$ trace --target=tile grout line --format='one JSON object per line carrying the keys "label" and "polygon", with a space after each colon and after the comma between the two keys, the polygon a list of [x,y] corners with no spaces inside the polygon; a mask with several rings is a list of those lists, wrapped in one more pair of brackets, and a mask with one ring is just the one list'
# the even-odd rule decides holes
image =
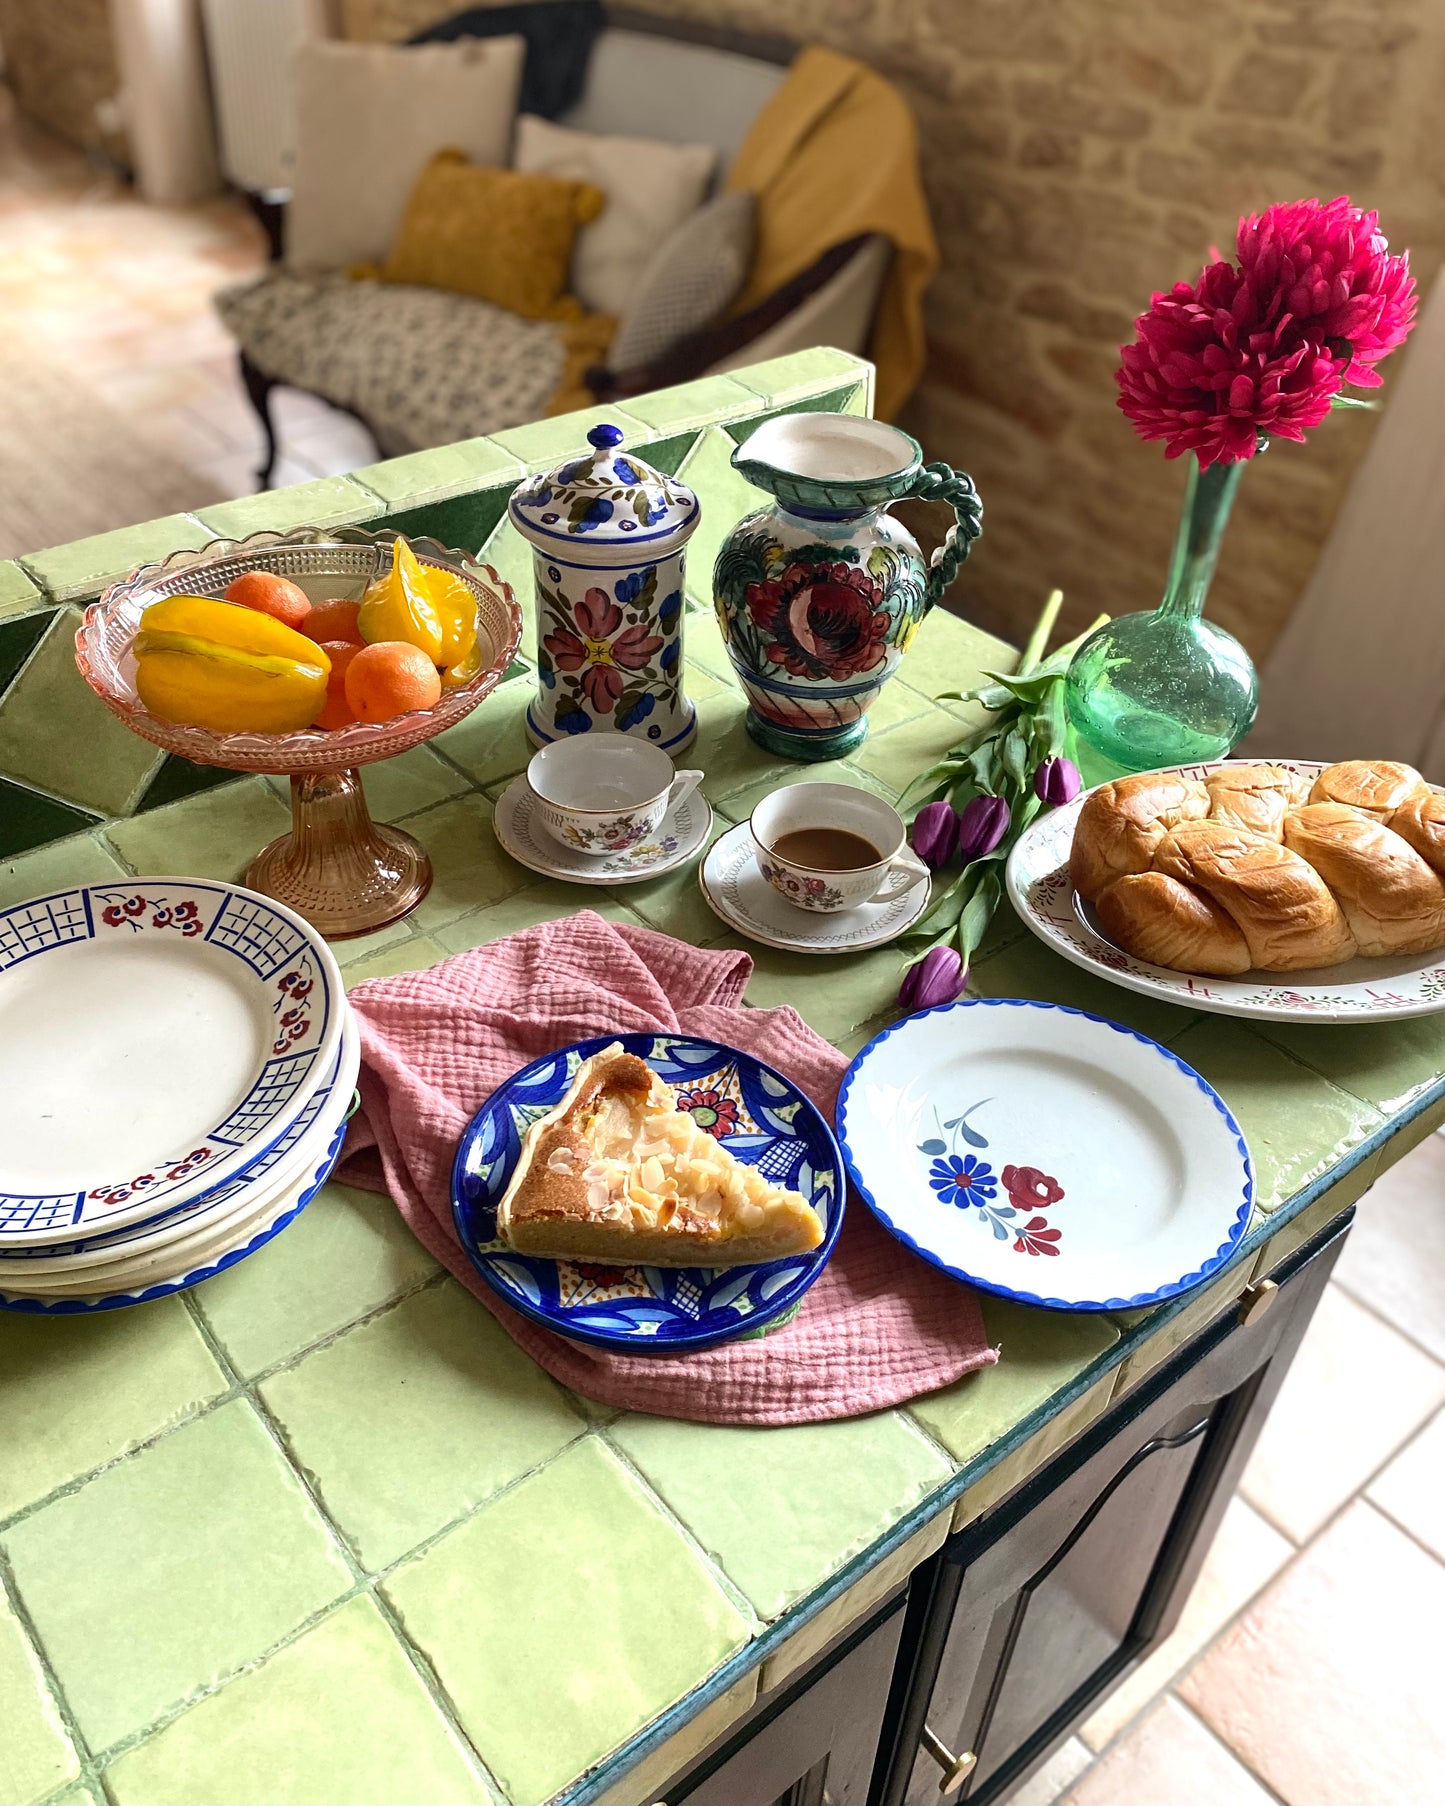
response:
{"label": "tile grout line", "polygon": [[1421,1552],[1438,1565],[1445,1568],[1445,1558],[1423,1541],[1412,1529],[1395,1518],[1387,1509],[1365,1493],[1360,1493],[1353,1502],[1361,1503],[1384,1519],[1387,1524],[1411,1541]]}
{"label": "tile grout line", "polygon": [[1207,1737],[1248,1775],[1275,1806],[1291,1806],[1291,1802],[1282,1795],[1249,1763],[1247,1759],[1221,1736],[1208,1721],[1185,1701],[1179,1698],[1171,1689],[1168,1697],[1204,1732]]}
{"label": "tile grout line", "polygon": [[1445,1363],[1437,1353],[1422,1343],[1408,1330],[1387,1316],[1368,1298],[1357,1293],[1344,1277],[1333,1276],[1330,1283],[1338,1287],[1360,1308],[1385,1327],[1393,1331],[1445,1374]]}
{"label": "tile grout line", "polygon": [[[8,1604],[23,1632],[29,1647],[41,1671],[42,1680],[81,1769],[80,1779],[86,1782],[98,1778],[98,1769],[88,1741],[84,1736],[34,1622],[21,1594],[7,1553],[0,1547],[0,1601]],[[73,1777],[52,1792],[62,1793],[77,1783]]]}

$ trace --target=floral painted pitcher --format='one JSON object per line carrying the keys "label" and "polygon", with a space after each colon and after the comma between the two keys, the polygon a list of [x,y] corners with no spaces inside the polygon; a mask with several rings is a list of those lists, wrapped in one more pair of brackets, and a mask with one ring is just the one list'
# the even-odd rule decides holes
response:
{"label": "floral painted pitcher", "polygon": [[[858,745],[867,732],[866,712],[901,659],[922,618],[947,588],[981,529],[982,510],[971,478],[941,463],[924,465],[918,443],[894,427],[863,417],[802,413],[769,419],[733,452],[732,463],[747,480],[775,496],[776,504],[741,520],[723,543],[714,567],[714,599],[721,630],[749,704],[746,725],[752,737],[770,750],[798,760],[831,760]],[[927,565],[913,536],[884,509],[905,496],[951,502],[957,518]]]}
{"label": "floral painted pitcher", "polygon": [[688,487],[618,448],[624,435],[615,425],[601,424],[587,434],[593,452],[523,481],[510,497],[509,514],[518,531],[533,544],[537,626],[538,691],[526,715],[527,732],[539,746],[570,735],[597,730],[628,733],[673,754],[695,737],[695,710],[682,689],[683,551],[699,520],[698,498]]}

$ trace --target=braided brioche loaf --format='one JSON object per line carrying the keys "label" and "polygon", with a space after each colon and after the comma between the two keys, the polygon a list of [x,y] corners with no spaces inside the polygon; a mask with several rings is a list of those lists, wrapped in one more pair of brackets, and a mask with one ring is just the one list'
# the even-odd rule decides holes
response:
{"label": "braided brioche loaf", "polygon": [[1313,780],[1269,764],[1223,767],[1200,781],[1170,772],[1145,772],[1107,783],[1089,795],[1079,815],[1071,850],[1070,877],[1078,894],[1094,903],[1102,931],[1123,949],[1154,964],[1203,975],[1236,975],[1251,969],[1279,971],[1327,967],[1355,957],[1426,952],[1445,942],[1445,798],[1408,766],[1391,762],[1352,761],[1329,766]]}

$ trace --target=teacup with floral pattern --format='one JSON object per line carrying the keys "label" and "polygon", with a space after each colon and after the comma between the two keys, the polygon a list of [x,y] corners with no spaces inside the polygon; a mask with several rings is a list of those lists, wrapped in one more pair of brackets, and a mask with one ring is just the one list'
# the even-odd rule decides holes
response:
{"label": "teacup with floral pattern", "polygon": [[[868,791],[848,784],[803,781],[775,790],[754,808],[749,823],[759,872],[779,895],[803,910],[828,914],[868,903],[892,901],[929,876],[928,868],[906,848],[906,824],[892,805]],[[776,847],[786,836],[806,829],[838,828],[864,840],[878,852],[875,862],[847,870],[823,870],[780,857]]]}
{"label": "teacup with floral pattern", "polygon": [[657,747],[622,734],[605,732],[571,736],[543,746],[530,760],[525,777],[546,830],[563,845],[586,856],[604,857],[629,849],[655,834],[670,809],[690,794],[702,780],[703,772],[692,770],[676,771],[670,758]]}

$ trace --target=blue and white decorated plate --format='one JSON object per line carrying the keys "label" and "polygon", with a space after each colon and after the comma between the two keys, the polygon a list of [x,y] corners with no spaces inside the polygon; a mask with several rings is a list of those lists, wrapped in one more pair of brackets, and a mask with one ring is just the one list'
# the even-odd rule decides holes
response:
{"label": "blue and white decorated plate", "polygon": [[854,1059],[839,1090],[838,1131],[849,1175],[884,1226],[925,1259],[958,1279],[1020,1302],[1063,1310],[1100,1311],[1152,1305],[1203,1283],[1227,1262],[1248,1226],[1253,1200],[1253,1169],[1242,1131],[1221,1097],[1197,1072],[1148,1037],[1084,1012],[1043,1002],[985,999],[947,1004],[910,1017],[876,1037]]}
{"label": "blue and white decorated plate", "polygon": [[[688,1353],[758,1330],[794,1307],[823,1270],[841,1228],[844,1206],[842,1163],[833,1134],[821,1113],[791,1081],[751,1055],[710,1041],[677,1035],[641,1033],[605,1036],[565,1047],[526,1066],[496,1091],[470,1123],[459,1146],[452,1177],[453,1213],[459,1237],[477,1271],[506,1302],[528,1318],[575,1341],[637,1353]],[[715,1269],[601,1266],[520,1255],[495,1238],[495,1211],[514,1169],[527,1128],[561,1101],[582,1061],[616,1042],[645,1061],[671,1088],[679,1109],[687,1111],[737,1158],[806,1197],[823,1222],[824,1240],[814,1252],[762,1264]]]}
{"label": "blue and white decorated plate", "polygon": [[279,1142],[335,1065],[346,1009],[339,971],[320,934],[288,909],[238,886],[178,878],[127,878],[75,888],[0,910],[0,1250],[88,1239],[213,1194]]}

